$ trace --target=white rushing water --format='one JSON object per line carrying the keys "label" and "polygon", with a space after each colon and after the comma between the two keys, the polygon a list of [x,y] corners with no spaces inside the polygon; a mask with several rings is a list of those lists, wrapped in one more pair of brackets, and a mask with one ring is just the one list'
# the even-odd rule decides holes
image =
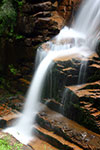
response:
{"label": "white rushing water", "polygon": [[41,49],[39,50],[38,48],[38,53],[36,61],[36,66],[37,68],[32,80],[30,87],[27,94],[26,101],[25,105],[19,120],[18,120],[14,123],[13,127],[5,129],[4,132],[8,132],[14,136],[20,141],[25,144],[29,143],[29,142],[32,138],[32,129],[36,114],[39,110],[39,102],[41,98],[41,95],[46,75],[51,66],[54,59],[57,58],[65,56],[76,55],[87,57],[95,50],[95,46],[96,46],[99,35],[100,27],[100,19],[99,21],[100,15],[100,0],[83,0],[83,3],[77,17],[75,22],[72,27],[73,28],[64,27],[60,32],[54,39],[55,42],[51,41],[47,42],[49,46],[50,50],[45,52]]}
{"label": "white rushing water", "polygon": [[79,72],[78,83],[78,85],[85,83],[86,72],[87,66],[87,61],[85,60],[84,62],[82,59]]}
{"label": "white rushing water", "polygon": [[78,14],[74,23],[72,26],[72,27],[74,30],[79,32],[80,33],[84,34],[86,38],[86,44],[93,50],[94,50],[97,43],[98,39],[100,36],[100,0],[83,0],[83,2],[78,12]]}

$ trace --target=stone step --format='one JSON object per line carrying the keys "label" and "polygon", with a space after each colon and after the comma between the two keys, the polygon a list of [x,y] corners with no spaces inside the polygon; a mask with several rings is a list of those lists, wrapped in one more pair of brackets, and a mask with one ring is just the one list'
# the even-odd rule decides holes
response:
{"label": "stone step", "polygon": [[[7,121],[11,119],[13,115],[13,117],[14,119],[16,115],[20,113],[15,109],[11,109],[13,108],[7,106],[7,104],[2,104],[0,107],[0,117],[4,118],[3,119],[7,120]],[[7,119],[5,119],[5,118],[6,118]]]}
{"label": "stone step", "polygon": [[61,143],[59,140],[53,137],[48,135],[49,134],[44,134],[44,133],[40,131],[35,129],[34,134],[35,132],[36,137],[37,136],[41,139],[47,142],[53,146],[59,149],[66,150],[64,149],[68,150],[72,150],[74,149],[70,147]]}
{"label": "stone step", "polygon": [[[79,103],[81,109],[82,107],[82,109],[87,111],[90,115],[90,117],[93,117],[95,122],[98,121],[98,117],[100,116],[100,106],[99,108],[100,104],[100,81],[95,81],[97,82],[87,83],[82,85],[76,86],[66,86],[66,89],[68,89],[72,91],[72,93],[73,93],[77,96]],[[100,127],[97,123],[98,128],[100,128]],[[67,93],[66,94],[67,96]],[[99,121],[100,123],[100,120]]]}
{"label": "stone step", "polygon": [[56,147],[59,147],[57,148],[64,150],[62,149],[66,150],[64,149],[68,150],[66,149],[71,150],[69,149],[77,150],[81,150],[83,149],[74,144],[70,142],[65,140],[65,139],[51,131],[49,131],[39,126],[37,126],[36,129],[35,133],[38,137],[47,141],[49,142],[47,143],[52,143],[50,144]]}
{"label": "stone step", "polygon": [[[44,128],[49,131],[53,132],[53,136],[55,133],[56,135],[54,137],[57,135],[64,138],[64,139],[70,143],[74,143],[73,144],[78,146],[79,148],[88,149],[91,147],[91,150],[94,148],[94,149],[98,147],[100,148],[100,135],[99,135],[95,133],[90,131],[76,123],[68,119],[60,114],[56,112],[51,110],[45,106],[45,107],[44,111],[41,111],[39,115],[38,113],[36,120],[39,125],[43,128]],[[49,135],[52,134],[52,133],[48,133]],[[46,132],[45,130],[44,132]],[[61,140],[60,141],[61,143]]]}
{"label": "stone step", "polygon": [[20,114],[20,112],[15,109],[14,110],[15,106],[13,105],[17,105],[18,102],[20,102],[20,100],[16,99],[17,100],[13,99],[12,98],[12,102],[15,102],[11,105],[11,107],[9,103],[1,104],[0,109],[0,128],[2,128],[2,129],[6,127],[11,126],[14,121],[14,120],[18,118]]}
{"label": "stone step", "polygon": [[53,146],[47,142],[37,137],[36,136],[34,140],[33,140],[28,144],[29,146],[30,147],[35,150],[59,150],[59,149]]}
{"label": "stone step", "polygon": [[[53,145],[53,149],[59,149],[57,146],[57,145],[63,147],[61,148],[62,150],[66,147],[67,149],[69,145],[69,148],[73,148],[74,150],[83,149],[88,149],[92,150],[93,148],[96,149],[97,147],[100,148],[100,135],[98,135],[92,132],[72,121],[68,119],[62,115],[50,109],[45,105],[41,104],[40,106],[42,110],[41,111],[37,116],[36,118],[36,122],[40,125],[35,128],[35,134],[37,135],[37,139],[38,139],[36,143],[40,142],[41,144],[36,144],[32,141],[30,145],[33,146],[34,149],[37,150],[38,145],[42,148],[38,150],[40,150],[43,150],[43,148],[48,146],[49,147],[52,149],[52,144],[50,141],[54,140],[55,145]],[[15,118],[19,116],[19,114],[20,113],[16,112],[12,114],[13,110],[11,111],[12,107],[9,112],[9,113],[4,113],[6,114],[1,118],[7,121],[5,122],[8,122],[7,125],[11,125],[12,122]],[[35,149],[34,144],[36,145],[36,149]],[[8,110],[9,106],[7,109],[7,111],[8,112]],[[6,110],[4,107],[5,111],[6,111]],[[50,140],[45,140],[48,139]],[[42,136],[39,136],[40,135]],[[56,147],[58,148],[55,148]]]}
{"label": "stone step", "polygon": [[[66,102],[63,103],[65,104],[62,104],[53,99],[46,99],[42,102],[44,103],[51,109],[62,114],[67,117],[70,118],[70,119],[75,121],[84,126],[90,130],[91,130],[97,133],[100,133],[100,128],[98,127],[100,127],[98,123],[97,122],[98,120],[100,123],[100,119],[99,121],[98,119],[99,116],[94,117],[92,114],[90,114],[89,110],[85,108],[82,104],[81,105],[78,98],[77,100],[77,97],[73,92],[72,96],[73,94],[73,98],[71,99],[69,97],[71,96],[67,95],[69,96],[65,96],[69,98]],[[96,112],[98,112],[97,108],[96,110],[95,108]],[[87,104],[85,101],[85,105]]]}

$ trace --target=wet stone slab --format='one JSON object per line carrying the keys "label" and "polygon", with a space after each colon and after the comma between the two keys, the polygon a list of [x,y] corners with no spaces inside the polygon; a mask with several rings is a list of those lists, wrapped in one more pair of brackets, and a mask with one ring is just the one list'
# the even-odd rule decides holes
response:
{"label": "wet stone slab", "polygon": [[93,150],[91,149],[95,150],[99,148],[100,150],[100,135],[99,135],[95,133],[90,131],[74,122],[66,118],[60,114],[54,111],[49,110],[51,109],[46,108],[43,112],[39,112],[41,113],[37,115],[37,121],[40,126],[48,130],[53,132],[58,135],[59,135],[65,139],[75,144],[84,149],[88,149]]}

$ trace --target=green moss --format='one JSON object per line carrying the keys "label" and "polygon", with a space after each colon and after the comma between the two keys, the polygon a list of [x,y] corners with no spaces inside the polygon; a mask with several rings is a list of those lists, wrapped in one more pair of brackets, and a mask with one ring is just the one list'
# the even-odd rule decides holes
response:
{"label": "green moss", "polygon": [[16,21],[16,18],[17,14],[12,2],[12,0],[2,0],[2,2],[0,8],[0,35],[4,34],[8,34],[8,32],[13,32]]}
{"label": "green moss", "polygon": [[22,6],[24,2],[22,1],[24,0],[2,0],[0,7],[0,36],[5,36],[5,35],[9,37],[9,36],[11,37],[15,37],[13,38],[20,39],[24,37],[21,35],[16,34],[15,31],[17,16],[18,8],[19,10]]}
{"label": "green moss", "polygon": [[18,7],[22,8],[21,7],[23,6],[24,2],[24,0],[15,0],[16,4],[17,2]]}
{"label": "green moss", "polygon": [[10,87],[10,83],[6,78],[1,76],[0,79],[0,88],[2,89],[9,88]]}
{"label": "green moss", "polygon": [[0,139],[0,150],[22,150],[22,147],[24,145],[17,142],[13,144],[11,144],[11,140],[10,136],[5,136],[5,137]]}
{"label": "green moss", "polygon": [[10,71],[13,75],[15,75],[20,72],[17,68],[15,68],[13,64],[11,64],[8,66]]}
{"label": "green moss", "polygon": [[16,40],[23,39],[24,37],[25,36],[21,35],[16,34],[15,36]]}

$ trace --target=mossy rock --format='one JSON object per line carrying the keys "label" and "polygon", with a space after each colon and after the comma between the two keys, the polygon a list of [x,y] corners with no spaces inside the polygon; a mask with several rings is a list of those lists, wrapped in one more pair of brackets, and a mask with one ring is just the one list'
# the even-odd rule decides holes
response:
{"label": "mossy rock", "polygon": [[0,132],[0,150],[33,150],[28,146],[26,146],[21,143],[18,141],[13,137],[7,133]]}

